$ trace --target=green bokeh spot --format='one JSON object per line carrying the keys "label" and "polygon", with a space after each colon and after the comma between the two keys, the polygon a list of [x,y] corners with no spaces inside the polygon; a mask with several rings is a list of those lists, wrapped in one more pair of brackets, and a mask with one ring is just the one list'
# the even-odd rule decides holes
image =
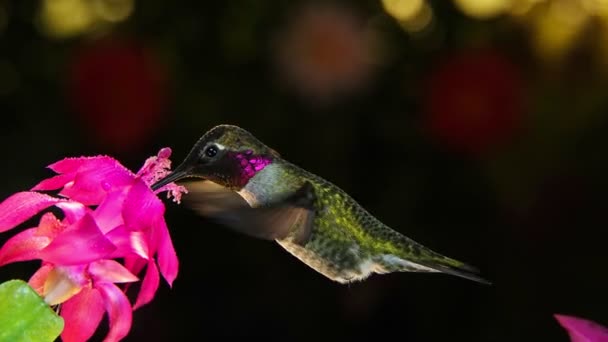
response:
{"label": "green bokeh spot", "polygon": [[25,282],[21,280],[11,280],[0,284],[0,341],[31,342],[44,342],[55,341],[63,329],[64,324],[63,319],[56,314],[32,288]]}

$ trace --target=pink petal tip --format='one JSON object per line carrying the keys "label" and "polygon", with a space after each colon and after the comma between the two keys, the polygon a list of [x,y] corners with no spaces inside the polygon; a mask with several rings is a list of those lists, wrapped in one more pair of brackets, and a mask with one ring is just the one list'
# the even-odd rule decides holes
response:
{"label": "pink petal tip", "polygon": [[62,304],[61,313],[65,323],[64,329],[61,335],[62,340],[66,342],[77,342],[89,340],[95,332],[103,317],[104,307],[103,298],[97,289],[93,289],[89,287],[85,287],[76,295]]}
{"label": "pink petal tip", "polygon": [[608,328],[605,327],[595,322],[572,316],[556,314],[554,316],[561,326],[567,330],[570,336],[572,342],[608,342]]}
{"label": "pink petal tip", "polygon": [[9,197],[0,204],[0,233],[11,229],[28,220],[41,211],[61,201],[61,199],[56,198],[43,194],[35,192],[19,192]]}
{"label": "pink petal tip", "polygon": [[116,342],[121,340],[129,333],[132,323],[132,308],[126,296],[116,285],[109,283],[99,283],[95,286],[100,291],[105,303],[105,307],[109,317],[110,329],[104,341],[105,342]]}

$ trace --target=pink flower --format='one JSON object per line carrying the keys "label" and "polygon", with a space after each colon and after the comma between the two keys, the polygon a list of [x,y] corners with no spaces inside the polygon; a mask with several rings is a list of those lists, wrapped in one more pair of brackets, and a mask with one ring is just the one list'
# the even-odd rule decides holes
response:
{"label": "pink flower", "polygon": [[[64,213],[60,220],[51,211],[43,214],[37,227],[27,229],[10,238],[0,250],[0,266],[14,262],[38,259],[42,260],[42,267],[30,278],[30,284],[51,305],[61,304],[61,314],[66,323],[62,336],[63,341],[83,341],[92,337],[105,311],[109,314],[110,328],[106,341],[118,341],[128,334],[131,325],[132,311],[152,300],[159,285],[160,275],[171,285],[178,273],[178,260],[164,218],[164,205],[150,189],[150,185],[167,174],[170,167],[170,149],[161,149],[158,156],[149,158],[138,173],[134,174],[112,158],[104,156],[63,159],[49,167],[59,175],[43,180],[30,191],[16,193],[0,204],[0,233],[12,229],[53,205]],[[135,282],[145,267],[147,268],[133,309],[124,292],[116,284]],[[185,189],[170,183],[158,191],[166,191],[178,202]],[[58,197],[38,192],[59,190]],[[124,258],[124,266],[113,259]]]}
{"label": "pink flower", "polygon": [[568,332],[572,342],[608,342],[608,328],[600,325],[594,322],[576,317],[556,314],[555,317],[562,327],[564,327]]}

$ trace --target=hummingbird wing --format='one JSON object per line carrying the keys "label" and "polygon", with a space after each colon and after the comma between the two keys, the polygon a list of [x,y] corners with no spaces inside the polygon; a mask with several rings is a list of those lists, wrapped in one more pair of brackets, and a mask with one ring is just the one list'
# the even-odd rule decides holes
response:
{"label": "hummingbird wing", "polygon": [[184,200],[195,212],[215,220],[238,232],[258,238],[269,240],[279,240],[290,238],[292,242],[303,245],[308,241],[312,230],[314,215],[314,191],[311,183],[306,183],[295,192],[267,205],[259,207],[251,207],[247,201],[237,193],[208,180],[186,183],[185,185],[188,190],[188,194],[184,195]]}

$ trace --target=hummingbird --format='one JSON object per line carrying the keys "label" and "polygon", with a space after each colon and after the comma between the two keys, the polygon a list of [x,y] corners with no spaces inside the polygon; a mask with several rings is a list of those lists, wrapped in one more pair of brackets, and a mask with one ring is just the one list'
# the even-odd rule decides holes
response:
{"label": "hummingbird", "polygon": [[257,239],[275,241],[288,252],[317,272],[333,281],[344,284],[363,280],[374,274],[385,274],[395,272],[431,272],[448,274],[487,284],[487,280],[480,277],[477,269],[464,263],[440,254],[407,237],[378,220],[349,195],[336,185],[290,162],[244,129],[233,125],[218,125],[206,132],[195,144],[182,163],[164,178],[151,185],[155,191],[170,183],[185,180],[184,185],[188,191],[183,199],[192,210],[221,224],[230,229]]}

